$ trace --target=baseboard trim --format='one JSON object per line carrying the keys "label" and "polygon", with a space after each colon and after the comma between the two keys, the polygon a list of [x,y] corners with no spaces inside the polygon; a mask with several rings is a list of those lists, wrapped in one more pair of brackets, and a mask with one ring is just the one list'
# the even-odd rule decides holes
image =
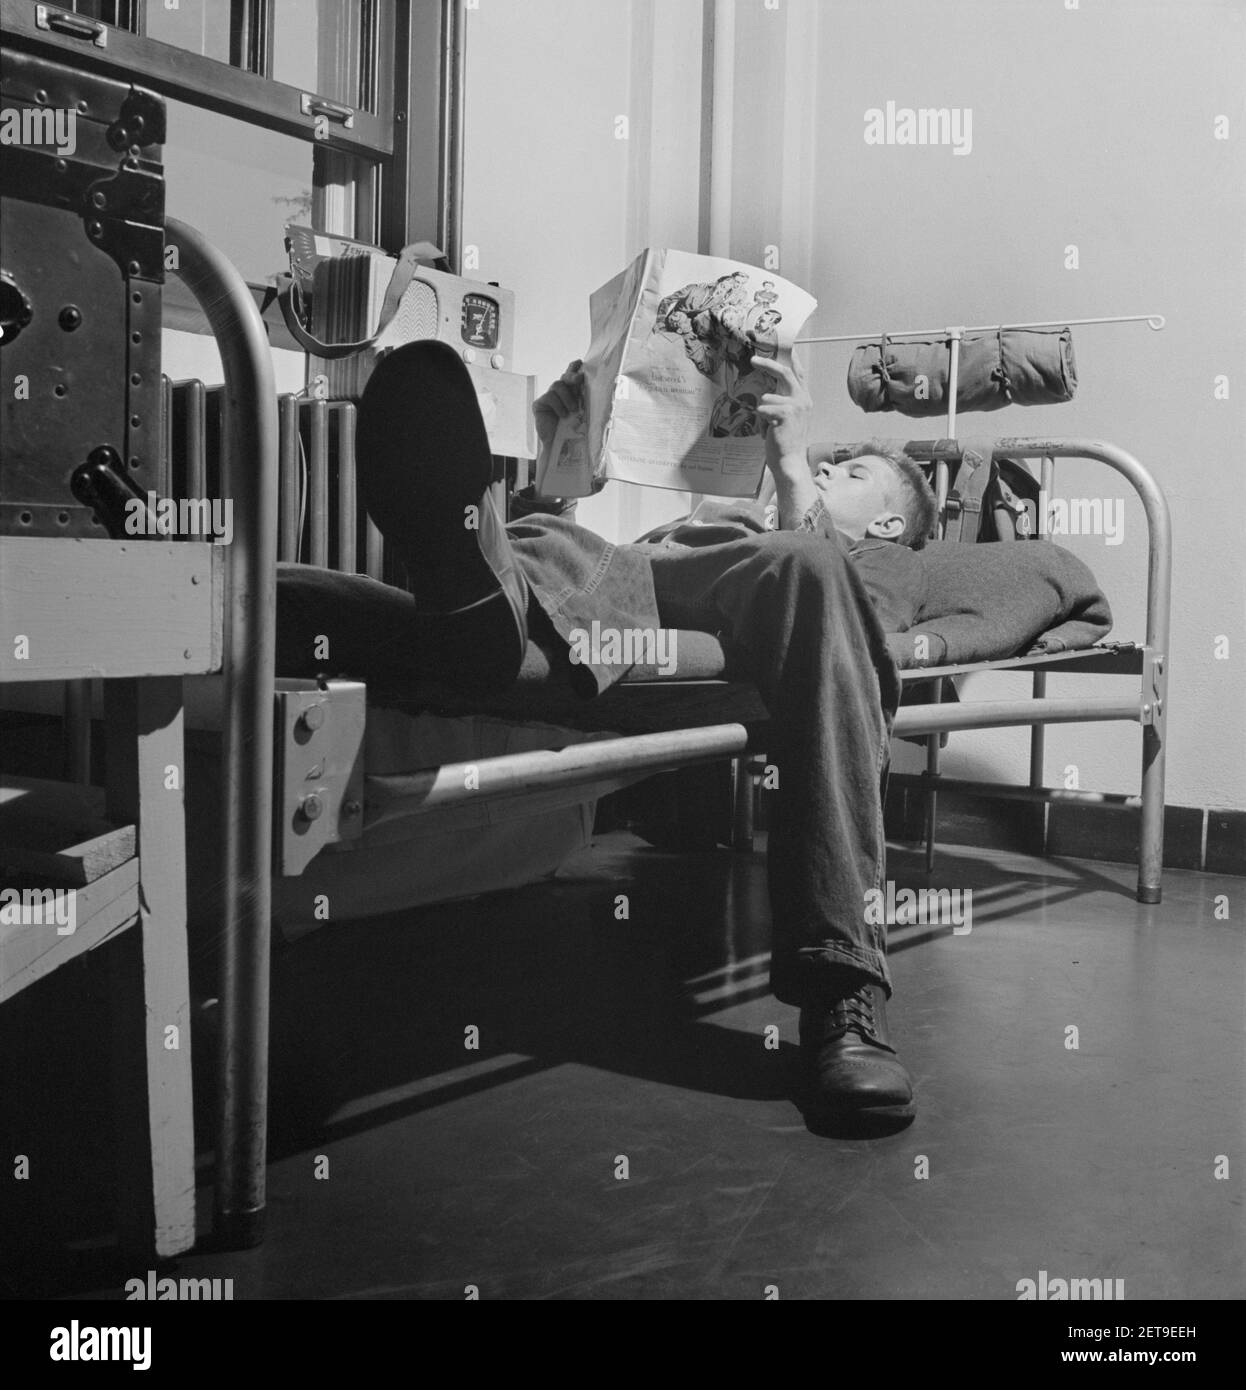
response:
{"label": "baseboard trim", "polygon": [[[1040,856],[1063,856],[1123,863],[1138,862],[1140,811],[1131,807],[1024,802],[991,795],[939,789],[936,842],[1005,849]],[[1246,877],[1246,811],[1168,805],[1165,809],[1163,867]],[[884,823],[888,839],[917,843],[924,839],[925,785],[920,774],[894,774],[889,778]]]}

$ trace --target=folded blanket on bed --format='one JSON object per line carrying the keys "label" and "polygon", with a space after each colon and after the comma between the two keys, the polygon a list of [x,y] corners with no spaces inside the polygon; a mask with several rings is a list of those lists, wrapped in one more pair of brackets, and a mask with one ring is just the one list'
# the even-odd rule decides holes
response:
{"label": "folded blanket on bed", "polygon": [[935,540],[917,553],[926,588],[915,624],[904,633],[888,635],[889,652],[900,668],[1003,659],[1021,653],[1057,652],[1090,646],[1105,637],[1113,625],[1110,607],[1090,569],[1067,549],[1042,541],[999,542],[975,545]]}

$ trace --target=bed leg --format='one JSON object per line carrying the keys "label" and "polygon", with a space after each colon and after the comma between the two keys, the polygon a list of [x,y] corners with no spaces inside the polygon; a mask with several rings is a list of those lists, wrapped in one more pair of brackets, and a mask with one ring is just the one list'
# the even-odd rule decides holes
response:
{"label": "bed leg", "polygon": [[731,840],[732,851],[747,853],[754,848],[754,816],[756,789],[749,764],[749,756],[739,756],[732,759],[732,788],[733,806]]}
{"label": "bed leg", "polygon": [[[928,784],[925,791],[925,820],[924,827],[925,849],[925,870],[928,875],[934,871],[937,827],[937,792],[933,784]],[[927,736],[926,746],[927,750],[926,773],[931,780],[939,775],[941,735],[937,732]],[[943,689],[942,680],[934,680],[931,696],[932,703],[942,703]]]}
{"label": "bed leg", "polygon": [[1165,776],[1165,756],[1162,721],[1157,718],[1156,723],[1143,726],[1142,797],[1137,898],[1140,903],[1157,904],[1162,900],[1162,876]]}
{"label": "bed leg", "polygon": [[[1029,785],[1033,788],[1040,788],[1044,785],[1045,725],[1036,724],[1031,727]],[[1036,699],[1045,698],[1047,691],[1047,673],[1040,671],[1034,673],[1032,681],[1032,697]]]}
{"label": "bed leg", "polygon": [[[937,793],[932,785],[928,785],[925,794],[925,821],[924,828],[925,850],[924,856],[925,872],[929,874],[933,873],[936,854],[937,814]],[[938,764],[937,735],[933,735],[934,747],[928,747],[927,771],[932,775],[938,775]]]}

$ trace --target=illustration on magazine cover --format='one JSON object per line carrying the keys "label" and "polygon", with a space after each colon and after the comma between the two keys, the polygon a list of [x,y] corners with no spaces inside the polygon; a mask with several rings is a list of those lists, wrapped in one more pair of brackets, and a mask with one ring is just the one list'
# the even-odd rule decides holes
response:
{"label": "illustration on magazine cover", "polygon": [[763,474],[765,425],[756,412],[762,395],[774,389],[774,376],[752,362],[756,356],[789,361],[793,340],[817,304],[811,296],[775,273],[727,260],[668,250],[649,251],[591,297],[592,342],[584,361],[586,410],[565,419],[538,461],[538,488],[549,495],[580,496],[599,490],[610,477],[639,484],[728,496],[755,496]]}

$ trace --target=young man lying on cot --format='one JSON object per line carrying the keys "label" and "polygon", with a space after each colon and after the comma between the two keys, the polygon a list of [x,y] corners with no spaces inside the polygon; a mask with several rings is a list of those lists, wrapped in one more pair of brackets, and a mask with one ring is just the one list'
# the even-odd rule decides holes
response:
{"label": "young man lying on cot", "polygon": [[[471,378],[451,348],[434,341],[404,345],[381,360],[364,391],[356,434],[360,499],[410,573],[422,652],[429,662],[476,687],[501,688],[514,682],[530,635],[571,655],[577,632],[688,629],[717,634],[728,658],[728,676],[755,684],[768,710],[767,755],[779,772],[768,843],[768,880],[773,922],[771,985],[777,998],[800,1009],[800,1045],[811,1121],[870,1132],[901,1127],[913,1117],[911,1080],[890,1043],[883,1004],[891,992],[884,927],[865,922],[867,893],[881,884],[884,848],[880,781],[900,686],[884,634],[903,631],[914,620],[913,554],[930,530],[936,503],[919,468],[901,454],[886,450],[811,469],[807,457],[810,398],[798,371],[761,356],[753,361],[774,376],[774,390],[759,400],[776,503],[711,504],[689,523],[663,528],[639,544],[613,545],[551,509],[503,525],[489,497],[492,461]],[[578,362],[535,405],[538,433],[547,440],[562,416],[580,405]],[[578,668],[590,695],[624,676],[628,667],[590,659]]]}

